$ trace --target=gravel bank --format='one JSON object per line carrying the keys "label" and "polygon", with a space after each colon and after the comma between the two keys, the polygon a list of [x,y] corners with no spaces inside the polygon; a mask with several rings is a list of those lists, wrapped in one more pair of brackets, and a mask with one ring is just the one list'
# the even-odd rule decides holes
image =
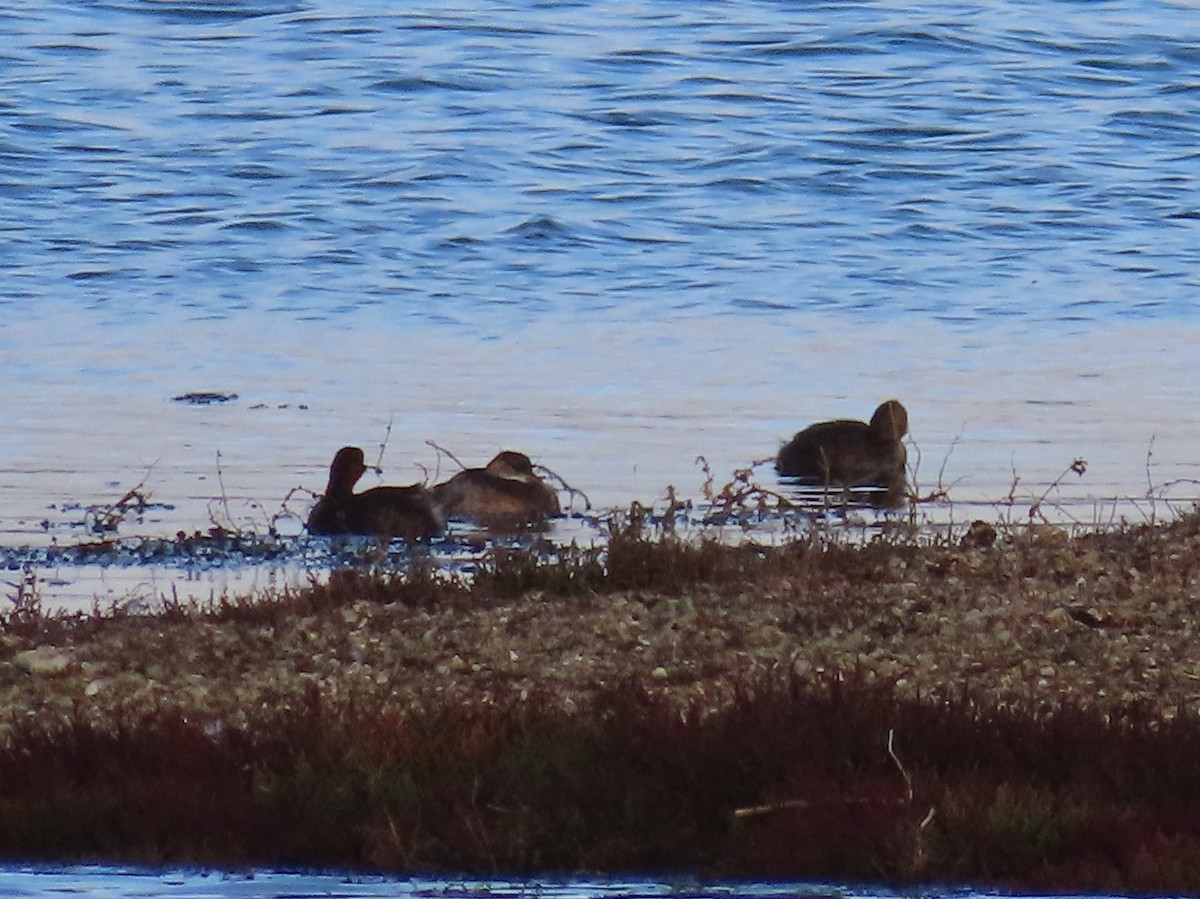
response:
{"label": "gravel bank", "polygon": [[654,588],[592,591],[580,596],[561,596],[535,589],[508,600],[480,591],[460,592],[449,598],[382,602],[376,597],[315,605],[302,597],[262,598],[235,614],[216,610],[173,611],[74,623],[10,624],[0,639],[0,719],[69,715],[74,709],[96,718],[169,706],[196,716],[241,721],[297,701],[314,688],[331,703],[369,697],[397,708],[453,702],[490,702],[541,692],[567,708],[579,707],[598,686],[634,679],[683,703],[721,704],[737,683],[769,669],[789,669],[808,679],[849,670],[896,681],[901,693],[929,698],[966,692],[981,701],[1055,704],[1066,700],[1104,708],[1143,702],[1165,717],[1200,708],[1200,662],[1195,639],[1200,598],[1200,519],[1190,514],[1172,523],[1074,537],[1051,528],[1015,531],[987,546],[901,544],[767,550],[762,563],[736,578],[720,577],[709,583],[661,576]]}

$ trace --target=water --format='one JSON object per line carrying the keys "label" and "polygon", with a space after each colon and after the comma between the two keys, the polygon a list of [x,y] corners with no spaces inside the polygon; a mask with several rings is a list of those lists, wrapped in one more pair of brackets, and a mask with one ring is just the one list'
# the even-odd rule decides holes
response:
{"label": "water", "polygon": [[[339,445],[362,444],[395,484],[450,470],[427,440],[479,465],[500,448],[522,448],[606,508],[702,491],[701,455],[718,477],[774,453],[782,440],[813,419],[866,416],[889,395],[909,405],[920,486],[949,485],[954,506],[927,509],[943,519],[987,515],[1010,492],[1025,509],[1079,457],[1089,468],[1051,493],[1055,515],[1087,523],[1162,514],[1149,492],[1188,508],[1200,479],[1200,419],[1192,371],[1200,317],[1200,54],[1190,3],[1106,2],[1059,4],[1050,20],[1042,3],[621,3],[326,4],[293,2],[83,2],[69,5],[23,0],[0,12],[0,544],[18,569],[19,550],[89,541],[88,516],[139,485],[153,505],[121,522],[118,537],[168,537],[219,523],[297,535],[311,499]],[[68,606],[177,589],[200,595],[276,584],[297,566],[225,569],[38,565],[43,597]],[[189,405],[170,398],[199,390],[238,395],[227,404]]]}
{"label": "water", "polygon": [[[703,883],[661,881],[543,880],[527,882],[411,879],[288,873],[223,874],[196,872],[149,872],[111,868],[85,867],[56,870],[26,869],[0,873],[0,894],[13,897],[80,894],[107,899],[133,899],[147,896],[178,899],[234,899],[285,896],[294,899],[313,897],[363,897],[369,899],[408,897],[415,899],[889,899],[910,894],[882,889],[815,884],[779,883]],[[1003,895],[978,892],[921,890],[922,895],[952,897]]]}

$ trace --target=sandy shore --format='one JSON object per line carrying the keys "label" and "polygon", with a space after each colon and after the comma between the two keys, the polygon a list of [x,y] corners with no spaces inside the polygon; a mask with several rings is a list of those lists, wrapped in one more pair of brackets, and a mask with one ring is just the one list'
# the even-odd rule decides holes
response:
{"label": "sandy shore", "polygon": [[1055,704],[1067,700],[1105,708],[1143,701],[1162,717],[1200,708],[1200,663],[1195,640],[1200,597],[1200,521],[1192,514],[1170,524],[1073,537],[1049,528],[1013,531],[989,546],[895,544],[888,546],[781,549],[745,576],[702,582],[665,576],[652,588],[561,596],[534,589],[512,600],[470,591],[445,599],[387,602],[351,598],[317,607],[303,600],[262,602],[255,613],[171,612],[73,624],[10,625],[0,639],[0,719],[66,715],[77,709],[92,718],[161,707],[237,721],[299,701],[312,688],[332,703],[367,696],[398,708],[447,702],[491,702],[543,693],[567,708],[579,707],[598,687],[632,679],[682,702],[719,705],[735,685],[768,670],[789,670],[806,679],[850,670],[896,682],[902,694],[930,697],[966,693],[985,701]]}

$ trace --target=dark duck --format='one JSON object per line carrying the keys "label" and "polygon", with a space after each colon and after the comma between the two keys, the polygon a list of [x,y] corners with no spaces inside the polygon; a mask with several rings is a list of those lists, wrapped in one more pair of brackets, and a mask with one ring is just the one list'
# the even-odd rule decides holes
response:
{"label": "dark duck", "polygon": [[402,537],[409,540],[431,537],[443,533],[444,523],[433,502],[430,491],[422,485],[376,487],[354,494],[353,488],[367,469],[361,448],[348,446],[340,449],[332,461],[326,491],[313,508],[307,522],[307,528],[313,535],[368,535],[382,537]]}
{"label": "dark duck", "polygon": [[815,423],[799,432],[779,450],[775,467],[780,475],[795,477],[828,486],[855,487],[880,487],[900,498],[906,489],[906,451],[902,440],[908,429],[907,411],[899,401],[892,399],[878,406],[869,423],[855,420],[838,420]]}

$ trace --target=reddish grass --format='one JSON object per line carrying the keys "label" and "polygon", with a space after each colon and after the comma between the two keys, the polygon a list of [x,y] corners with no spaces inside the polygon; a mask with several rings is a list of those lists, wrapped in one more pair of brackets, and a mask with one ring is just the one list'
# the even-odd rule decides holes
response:
{"label": "reddish grass", "polygon": [[[721,713],[681,712],[631,684],[605,693],[584,713],[569,715],[538,702],[437,709],[404,717],[351,703],[333,709],[312,691],[290,713],[265,713],[242,729],[218,720],[196,721],[172,710],[101,725],[76,719],[57,726],[19,722],[0,752],[0,855],[12,859],[96,859],[170,863],[342,866],[380,870],[507,874],[590,871],[766,878],[968,882],[1045,889],[1195,892],[1200,883],[1200,721],[1184,716],[1166,724],[1136,710],[1108,718],[1068,708],[1051,713],[899,700],[889,688],[858,683],[852,676],[809,689],[788,678],[744,686],[736,702]],[[889,730],[913,789],[886,748]]]}

